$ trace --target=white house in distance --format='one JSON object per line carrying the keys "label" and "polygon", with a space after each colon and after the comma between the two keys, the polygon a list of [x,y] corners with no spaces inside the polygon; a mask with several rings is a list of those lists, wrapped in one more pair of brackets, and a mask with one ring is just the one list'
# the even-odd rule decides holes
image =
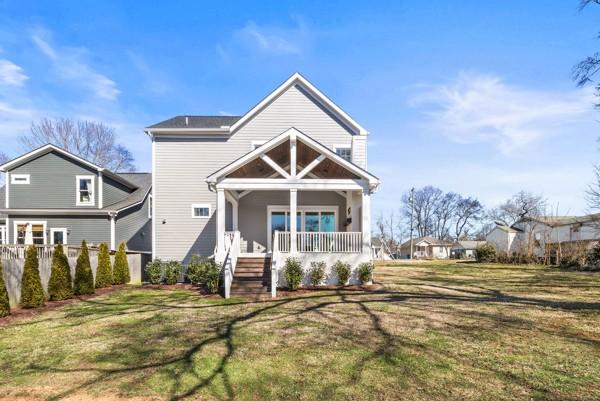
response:
{"label": "white house in distance", "polygon": [[[413,239],[413,259],[448,259],[450,256],[450,251],[453,245],[452,243],[444,240],[440,240],[429,236],[421,237]],[[401,245],[401,254],[403,259],[410,259],[411,242],[408,240]]]}
{"label": "white house in distance", "polygon": [[[298,258],[306,270],[312,261],[326,261],[329,270],[336,260],[346,261],[353,267],[352,283],[357,281],[355,270],[361,262],[372,262],[371,239],[371,196],[380,184],[379,179],[367,170],[367,131],[307,80],[297,72],[242,116],[177,116],[144,129],[152,141],[153,165],[153,257],[165,260],[177,260],[187,264],[192,255],[212,256],[225,265],[225,294],[270,292],[275,296],[277,286],[285,285],[282,270],[286,259],[291,256]],[[328,279],[334,282],[336,276],[328,271]]]}
{"label": "white house in distance", "polygon": [[547,250],[559,244],[584,244],[589,248],[593,247],[600,239],[600,213],[582,216],[545,216],[523,220],[516,223],[511,227],[497,223],[496,227],[486,236],[486,240],[496,247],[497,252],[507,254],[522,253],[531,249],[534,255],[541,258],[545,256]]}
{"label": "white house in distance", "polygon": [[486,241],[461,240],[456,242],[451,249],[451,257],[458,259],[474,259],[476,256],[476,249],[480,246],[486,243]]}

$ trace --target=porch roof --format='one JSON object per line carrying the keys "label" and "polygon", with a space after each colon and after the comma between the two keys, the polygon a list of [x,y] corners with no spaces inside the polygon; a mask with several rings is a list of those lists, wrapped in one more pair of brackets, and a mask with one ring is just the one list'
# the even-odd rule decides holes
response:
{"label": "porch roof", "polygon": [[[365,181],[372,191],[381,183],[377,177],[353,163],[346,160],[330,149],[294,127],[292,127],[259,147],[220,169],[207,177],[206,182],[213,185],[225,180],[239,182],[250,179],[265,181],[262,184],[282,183],[282,179],[289,184],[295,183],[299,186],[301,181],[306,185],[313,183],[327,184],[327,182],[344,181],[354,182]],[[296,165],[298,172],[296,174],[296,168],[292,169],[292,164]],[[295,145],[292,153],[292,141]]]}

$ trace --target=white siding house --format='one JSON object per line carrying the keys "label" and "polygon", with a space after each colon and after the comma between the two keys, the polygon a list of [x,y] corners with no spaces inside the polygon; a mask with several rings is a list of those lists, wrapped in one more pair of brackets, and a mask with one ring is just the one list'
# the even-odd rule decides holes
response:
{"label": "white siding house", "polygon": [[226,265],[226,283],[228,271],[233,275],[238,258],[264,258],[274,274],[270,286],[273,295],[277,285],[285,284],[278,275],[286,258],[292,256],[300,258],[306,268],[312,260],[324,260],[330,265],[337,259],[346,260],[355,267],[360,263],[371,260],[370,241],[370,197],[379,184],[379,180],[367,171],[367,131],[299,74],[295,74],[243,116],[179,116],[145,128],[152,140],[153,158],[154,257],[188,262],[193,255],[214,256]]}

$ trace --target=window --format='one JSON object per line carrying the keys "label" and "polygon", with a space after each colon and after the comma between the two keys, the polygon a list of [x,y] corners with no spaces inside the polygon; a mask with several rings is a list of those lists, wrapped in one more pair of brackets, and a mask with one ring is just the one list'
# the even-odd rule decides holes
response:
{"label": "window", "polygon": [[76,206],[94,206],[94,184],[95,176],[76,176],[77,191]]}
{"label": "window", "polygon": [[16,233],[15,242],[16,244],[27,245],[33,244],[38,245],[44,245],[46,242],[46,222],[25,222],[21,221],[19,222],[14,222],[15,232]]}
{"label": "window", "polygon": [[67,243],[67,229],[65,228],[53,228],[49,231],[51,231],[50,237],[51,241],[51,244],[56,244],[54,245],[61,244],[66,245]]}
{"label": "window", "polygon": [[335,151],[337,155],[350,162],[352,161],[352,151],[351,147],[334,147]]}
{"label": "window", "polygon": [[[337,222],[338,206],[308,206],[298,205],[297,218],[296,222],[297,232],[333,232],[337,231]],[[268,221],[268,230],[267,239],[268,249],[271,249],[271,241],[275,231],[286,232],[290,232],[290,215],[288,206],[282,206],[270,205],[267,207]]]}
{"label": "window", "polygon": [[153,215],[153,196],[151,195],[149,195],[148,202],[148,218],[151,219],[152,219]]}
{"label": "window", "polygon": [[199,218],[208,219],[210,216],[210,205],[208,204],[193,204],[192,207],[192,218]]}
{"label": "window", "polygon": [[13,174],[9,177],[11,177],[11,184],[20,185],[25,185],[30,184],[30,175],[28,174]]}

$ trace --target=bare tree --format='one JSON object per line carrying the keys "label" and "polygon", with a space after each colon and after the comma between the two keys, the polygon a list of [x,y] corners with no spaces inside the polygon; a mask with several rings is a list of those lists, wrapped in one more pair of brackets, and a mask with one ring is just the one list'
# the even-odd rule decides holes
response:
{"label": "bare tree", "polygon": [[401,232],[399,235],[397,231],[400,227],[397,220],[395,213],[392,211],[385,217],[382,212],[377,219],[376,224],[378,231],[379,237],[385,250],[392,252],[396,252],[400,244],[401,238]]}
{"label": "bare tree", "polygon": [[595,182],[589,186],[586,192],[586,199],[590,208],[596,210],[600,209],[600,165],[596,165],[594,170],[595,174]]}
{"label": "bare tree", "polygon": [[450,228],[452,220],[455,218],[458,202],[461,198],[461,196],[452,192],[448,192],[438,199],[433,213],[434,221],[434,235],[440,239],[448,239],[450,236]]}
{"label": "bare tree", "polygon": [[130,151],[121,145],[116,143],[114,129],[101,123],[88,121],[77,121],[65,118],[52,120],[46,118],[31,124],[31,133],[20,138],[21,143],[29,150],[51,143],[107,169],[114,171],[135,171],[134,159]]}
{"label": "bare tree", "polygon": [[457,241],[460,240],[461,236],[467,234],[468,230],[474,226],[474,223],[479,221],[483,218],[484,209],[483,205],[475,198],[470,197],[466,198],[461,197],[457,202],[455,212],[456,217],[455,224],[455,237]]}
{"label": "bare tree", "polygon": [[[596,52],[591,56],[589,56],[575,65],[572,71],[572,75],[578,86],[582,87],[589,84],[594,83],[597,96],[600,96],[600,83],[595,83],[593,79],[600,69],[600,53]],[[581,0],[580,3],[579,9],[582,10],[589,5],[593,3],[600,4],[600,0]],[[600,103],[597,103],[595,107],[600,108]]]}
{"label": "bare tree", "polygon": [[[439,199],[443,197],[443,192],[438,188],[427,186],[414,191],[414,216],[416,229],[419,236],[423,236],[434,235],[435,228],[434,225],[434,212]],[[407,193],[403,196],[402,201],[404,208],[404,215],[410,219],[410,194]]]}
{"label": "bare tree", "polygon": [[517,222],[526,219],[541,216],[546,208],[546,201],[541,197],[525,191],[520,191],[512,197],[495,209],[491,210],[489,213],[489,217],[506,225],[511,226]]}

